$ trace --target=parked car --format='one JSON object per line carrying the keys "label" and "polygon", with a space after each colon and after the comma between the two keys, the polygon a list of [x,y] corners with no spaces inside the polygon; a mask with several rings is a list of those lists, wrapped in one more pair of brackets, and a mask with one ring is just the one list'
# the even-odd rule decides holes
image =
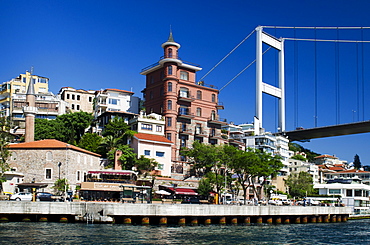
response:
{"label": "parked car", "polygon": [[10,200],[21,201],[31,201],[32,199],[32,193],[24,192],[20,192],[18,193],[13,194],[10,196]]}
{"label": "parked car", "polygon": [[58,196],[51,193],[45,192],[39,192],[36,194],[36,198],[40,201],[64,201],[64,198],[62,196]]}
{"label": "parked car", "polygon": [[292,204],[291,200],[287,199],[283,199],[282,202],[283,205],[292,205]]}
{"label": "parked car", "polygon": [[281,200],[277,199],[270,199],[268,202],[269,205],[275,205],[279,206],[283,205],[283,202]]}

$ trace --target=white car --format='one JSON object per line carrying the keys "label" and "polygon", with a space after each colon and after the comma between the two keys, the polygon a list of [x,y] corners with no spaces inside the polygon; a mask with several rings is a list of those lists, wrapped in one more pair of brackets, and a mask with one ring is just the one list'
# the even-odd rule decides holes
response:
{"label": "white car", "polygon": [[11,195],[10,200],[21,201],[31,201],[32,199],[32,193],[24,192],[21,192]]}

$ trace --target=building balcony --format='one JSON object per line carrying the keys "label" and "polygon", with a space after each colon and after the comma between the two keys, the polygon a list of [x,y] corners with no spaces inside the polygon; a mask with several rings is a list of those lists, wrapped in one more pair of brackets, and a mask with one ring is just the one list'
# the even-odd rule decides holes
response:
{"label": "building balcony", "polygon": [[191,129],[181,128],[179,131],[180,134],[191,135],[193,135],[193,131]]}
{"label": "building balcony", "polygon": [[178,112],[178,118],[190,119],[194,118],[194,114],[192,112],[191,114],[189,110],[181,110],[181,108]]}
{"label": "building balcony", "polygon": [[211,133],[210,135],[209,133],[209,138],[212,139],[222,139],[222,137],[220,133]]}
{"label": "building balcony", "polygon": [[226,119],[221,118],[218,116],[213,116],[208,119],[208,123],[220,125],[223,126],[221,125],[226,125],[228,124]]}
{"label": "building balcony", "polygon": [[222,102],[219,102],[216,106],[217,109],[222,110],[224,109],[224,106]]}
{"label": "building balcony", "polygon": [[195,99],[194,97],[189,94],[181,94],[181,91],[178,95],[178,99],[179,101],[190,102],[190,103],[194,101]]}
{"label": "building balcony", "polygon": [[207,136],[207,132],[202,130],[195,130],[195,136],[202,137],[206,137]]}

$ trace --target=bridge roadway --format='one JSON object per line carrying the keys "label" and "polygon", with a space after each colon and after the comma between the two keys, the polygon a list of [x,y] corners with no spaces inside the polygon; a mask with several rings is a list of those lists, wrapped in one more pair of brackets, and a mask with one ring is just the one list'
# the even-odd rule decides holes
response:
{"label": "bridge roadway", "polygon": [[364,133],[370,132],[370,119],[369,121],[365,121],[336,125],[328,126],[313,128],[297,130],[290,131],[286,131],[282,133],[275,133],[280,134],[287,136],[290,141],[306,141],[311,139],[337,136]]}
{"label": "bridge roadway", "polygon": [[186,218],[195,217],[205,218],[204,217],[253,217],[278,217],[287,216],[291,217],[312,216],[324,216],[339,215],[347,218],[351,213],[351,208],[347,207],[333,207],[311,206],[304,207],[300,206],[273,206],[269,205],[265,206],[231,205],[183,204],[138,204],[99,202],[26,202],[0,201],[0,216],[22,215],[25,216],[29,215],[50,216],[74,216],[76,220],[82,221],[86,221],[87,217],[92,219],[96,222],[108,222],[114,218],[121,217],[152,217],[157,219],[161,217],[177,218],[180,217]]}

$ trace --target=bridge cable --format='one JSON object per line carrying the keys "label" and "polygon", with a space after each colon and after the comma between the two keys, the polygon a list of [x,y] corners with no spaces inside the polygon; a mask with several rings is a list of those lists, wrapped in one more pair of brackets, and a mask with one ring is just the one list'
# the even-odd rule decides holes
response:
{"label": "bridge cable", "polygon": [[[340,89],[339,82],[340,82],[339,75],[339,65],[340,67],[339,60],[339,44],[337,41],[335,44],[335,58],[336,56],[335,65],[336,63],[335,68],[336,93],[336,124],[339,124],[340,122],[340,118],[339,111],[340,107],[339,102],[340,104],[339,97],[339,87]],[[339,31],[337,28],[337,40],[339,40]]]}
{"label": "bridge cable", "polygon": [[[365,119],[364,115],[365,107],[365,102],[364,104],[365,99],[365,95],[364,78],[364,42],[362,42],[362,118],[363,122]],[[363,29],[361,29],[361,40],[363,41],[363,36],[364,32],[363,34]]]}
{"label": "bridge cable", "polygon": [[[278,112],[278,105],[277,101],[278,102],[276,98],[274,99],[275,105],[275,129],[279,128],[278,127],[278,123],[277,125],[279,119]],[[275,58],[274,60],[275,66],[275,73],[274,71],[275,82],[274,86],[277,87],[278,87],[277,84],[277,61],[276,63],[277,58],[277,54],[276,49],[274,52],[275,56],[274,54]],[[276,28],[274,28],[274,37],[278,36],[276,34]]]}
{"label": "bridge cable", "polygon": [[[298,43],[295,39],[294,41],[294,127],[297,128],[298,126],[298,86],[298,47]],[[296,38],[296,29],[294,29],[294,38]]]}
{"label": "bridge cable", "polygon": [[[257,61],[255,60],[250,63],[241,71],[228,82],[220,89],[218,90],[221,91],[233,81],[246,70]],[[273,47],[270,47],[268,48],[264,51],[262,55],[264,55],[267,51],[271,49]]]}
{"label": "bridge cable", "polygon": [[237,45],[223,58],[213,67],[202,77],[201,77],[199,81],[201,81],[207,76],[219,65],[230,55],[243,43],[256,31],[254,30]]}
{"label": "bridge cable", "polygon": [[[317,106],[317,98],[318,100],[317,91],[317,42],[314,42],[314,124],[316,128],[317,126]],[[314,30],[315,40],[317,36],[316,29]]]}
{"label": "bridge cable", "polygon": [[[359,107],[360,99],[359,76],[359,46],[357,42],[356,44],[356,85],[357,93],[356,103],[357,117],[357,121],[359,121]],[[356,113],[356,111],[352,111],[352,113]],[[354,120],[354,115],[353,117],[353,122]]]}

